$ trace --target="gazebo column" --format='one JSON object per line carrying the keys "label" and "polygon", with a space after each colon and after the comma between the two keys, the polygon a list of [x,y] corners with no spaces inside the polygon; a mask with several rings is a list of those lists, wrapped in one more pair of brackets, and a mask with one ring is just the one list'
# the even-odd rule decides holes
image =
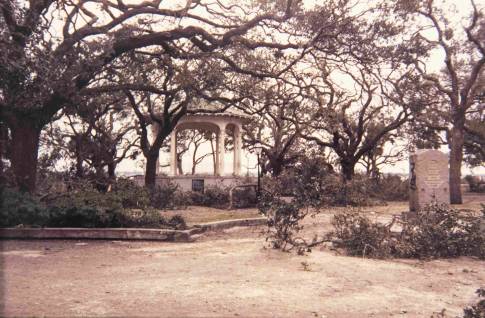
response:
{"label": "gazebo column", "polygon": [[241,161],[242,145],[241,130],[240,125],[236,124],[234,130],[234,154],[233,169],[233,173],[236,177],[241,175]]}
{"label": "gazebo column", "polygon": [[170,156],[170,173],[173,177],[177,175],[177,130],[178,129],[174,128],[171,134],[171,138],[170,151],[171,155]]}
{"label": "gazebo column", "polygon": [[225,129],[225,123],[221,124],[219,124],[219,131],[217,137],[217,145],[216,150],[217,164],[216,169],[217,167],[216,175],[219,176],[223,176],[224,174],[224,165],[225,149],[224,145],[226,136]]}

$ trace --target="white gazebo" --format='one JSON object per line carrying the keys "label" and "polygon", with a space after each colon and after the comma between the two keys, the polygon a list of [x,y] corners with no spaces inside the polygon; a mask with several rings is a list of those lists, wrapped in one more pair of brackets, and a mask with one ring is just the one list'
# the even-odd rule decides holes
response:
{"label": "white gazebo", "polygon": [[[242,129],[244,123],[250,120],[250,116],[243,114],[232,112],[225,112],[223,113],[209,113],[189,114],[180,119],[178,123],[171,133],[170,146],[170,169],[168,177],[159,174],[159,169],[157,169],[157,183],[161,184],[168,181],[178,184],[184,190],[203,191],[204,186],[210,185],[227,186],[231,186],[240,183],[241,179],[242,136]],[[215,162],[215,170],[213,174],[179,175],[177,167],[177,133],[187,129],[203,130],[215,133],[216,137]],[[233,150],[233,168],[231,169],[225,163],[226,154],[225,147],[225,141],[227,137],[226,131],[232,132],[233,141],[234,145]]]}

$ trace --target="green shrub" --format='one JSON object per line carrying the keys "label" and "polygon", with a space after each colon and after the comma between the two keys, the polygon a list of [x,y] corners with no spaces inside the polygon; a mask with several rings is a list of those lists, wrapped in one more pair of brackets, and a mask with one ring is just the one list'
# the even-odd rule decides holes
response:
{"label": "green shrub", "polygon": [[325,179],[328,184],[325,190],[326,192],[326,205],[337,206],[350,206],[354,207],[361,206],[370,206],[375,205],[379,202],[373,199],[371,186],[369,180],[362,176],[356,175],[353,180],[345,182],[345,183],[334,175]]}
{"label": "green shrub", "polygon": [[257,198],[256,188],[254,187],[244,187],[242,188],[237,188],[233,190],[233,207],[236,208],[248,208],[257,206],[258,201]]}
{"label": "green shrub", "polygon": [[259,206],[258,206],[260,213],[266,216],[268,229],[266,240],[269,241],[272,247],[277,249],[281,249],[284,251],[289,251],[295,247],[297,248],[301,245],[294,239],[303,227],[300,222],[306,215],[305,210],[302,211],[300,206],[295,202],[286,202],[268,193],[264,192],[261,196]]}
{"label": "green shrub", "polygon": [[319,160],[313,160],[307,159],[298,164],[290,171],[285,171],[279,176],[275,178],[263,178],[263,185],[269,192],[276,193],[281,196],[294,196],[301,204],[314,207],[331,206],[369,206],[377,203],[372,196],[372,189],[368,180],[364,176],[356,175],[353,181],[343,182],[340,176],[331,171],[328,164]]}
{"label": "green shrub", "polygon": [[485,288],[479,288],[476,292],[476,293],[480,299],[479,300],[476,305],[471,306],[464,309],[464,318],[485,318]]}
{"label": "green shrub", "polygon": [[[481,217],[462,212],[437,204],[429,206],[418,214],[418,216],[405,219],[395,219],[389,225],[370,221],[366,216],[350,211],[334,216],[333,225],[335,230],[333,234],[340,242],[341,246],[351,255],[355,255],[384,258],[392,256],[406,258],[431,258],[469,256],[474,256],[485,259],[485,235],[480,229]],[[402,230],[391,234],[391,227],[395,224],[399,224]]]}
{"label": "green shrub", "polygon": [[144,187],[139,186],[132,180],[120,178],[113,184],[111,191],[109,191],[113,193],[120,197],[123,208],[144,208],[150,205],[150,195],[148,190]]}
{"label": "green shrub", "polygon": [[400,257],[413,257],[418,258],[429,257],[433,258],[438,257],[456,257],[464,255],[481,257],[479,258],[485,258],[485,238],[484,234],[480,232],[480,226],[481,218],[465,212],[461,212],[455,209],[451,209],[443,205],[434,204],[427,207],[419,213],[417,217],[406,220],[402,222],[402,230],[400,239],[407,248],[399,250]]}
{"label": "green shrub", "polygon": [[466,181],[469,185],[469,191],[472,192],[481,193],[485,193],[485,181],[482,181],[479,177],[475,176],[467,175],[465,178]]}
{"label": "green shrub", "polygon": [[202,206],[222,208],[227,206],[229,202],[229,190],[218,186],[207,186],[204,190],[204,192],[190,192],[190,196],[192,204]]}
{"label": "green shrub", "polygon": [[173,216],[165,222],[168,226],[168,227],[180,230],[183,230],[187,228],[187,226],[184,218],[180,215],[175,215]]}
{"label": "green shrub", "polygon": [[347,253],[352,256],[365,256],[381,258],[385,258],[392,254],[392,250],[395,243],[390,231],[390,227],[383,224],[372,222],[365,216],[351,210],[341,214],[335,215],[332,224],[334,227],[333,235],[338,238],[342,246],[346,249]]}
{"label": "green shrub", "polygon": [[164,228],[177,229],[182,230],[187,228],[185,221],[182,216],[176,215],[167,220],[167,219],[162,216],[160,211],[155,209],[148,208],[143,210],[129,211],[126,210],[122,213],[117,215],[116,221],[115,223],[120,227],[147,228]]}
{"label": "green shrub", "polygon": [[67,192],[50,200],[48,207],[50,214],[48,225],[55,227],[117,227],[121,226],[119,221],[120,215],[123,215],[124,211],[122,199],[116,192],[112,192],[102,193],[90,186],[85,186],[80,189],[73,191]]}
{"label": "green shrub", "polygon": [[401,179],[401,177],[397,175],[384,175],[379,180],[375,181],[369,180],[370,186],[370,191],[369,191],[374,198],[385,201],[407,201],[409,198],[409,179]]}
{"label": "green shrub", "polygon": [[22,193],[7,187],[3,187],[2,192],[2,199],[0,203],[0,226],[4,227],[22,225],[20,224],[41,226],[45,225],[49,217],[49,212],[47,208],[34,197],[27,193]]}
{"label": "green shrub", "polygon": [[[0,226],[4,227],[15,226],[22,224],[26,226],[67,227],[141,227],[164,228],[186,228],[185,222],[181,216],[175,216],[166,221],[157,210],[145,206],[138,201],[124,201],[123,193],[126,193],[126,188],[105,193],[98,192],[94,187],[84,183],[74,190],[53,196],[41,202],[36,198],[29,195],[20,193],[12,189],[6,188],[3,192],[3,198],[0,208]],[[133,206],[134,202],[143,209],[127,209],[122,205]]]}
{"label": "green shrub", "polygon": [[150,198],[151,206],[155,208],[162,209],[169,209],[184,208],[192,204],[192,199],[191,195],[180,190],[178,185],[172,182],[168,182],[162,185],[157,185],[154,189],[150,191]]}
{"label": "green shrub", "polygon": [[279,198],[274,194],[267,192],[262,192],[258,206],[260,213],[267,217],[267,222],[266,241],[269,242],[272,248],[279,249],[286,251],[296,250],[298,254],[303,254],[310,251],[312,247],[326,241],[326,238],[320,240],[315,236],[310,243],[298,234],[304,228],[301,222],[307,215],[316,213],[316,209],[311,209],[307,206],[305,207],[295,200],[288,202]]}

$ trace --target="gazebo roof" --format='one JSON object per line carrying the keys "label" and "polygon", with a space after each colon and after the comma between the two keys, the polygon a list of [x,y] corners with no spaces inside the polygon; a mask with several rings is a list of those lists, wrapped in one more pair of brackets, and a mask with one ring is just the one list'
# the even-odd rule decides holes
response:
{"label": "gazebo roof", "polygon": [[[191,117],[194,118],[198,117],[215,118],[225,118],[238,119],[242,122],[246,122],[251,120],[252,116],[249,115],[238,109],[233,108],[229,108],[222,112],[216,112],[217,110],[222,108],[220,104],[201,103],[195,108],[200,109],[208,112],[201,112],[193,114],[188,114],[183,117],[187,117],[187,119]],[[193,107],[189,107],[189,109]]]}
{"label": "gazebo roof", "polygon": [[243,122],[250,121],[252,117],[249,115],[245,114],[241,112],[236,112],[228,111],[226,110],[225,112],[211,113],[203,113],[189,114],[185,115],[182,119],[185,118],[189,119],[191,118],[204,117],[209,119],[210,118],[225,118],[238,119]]}

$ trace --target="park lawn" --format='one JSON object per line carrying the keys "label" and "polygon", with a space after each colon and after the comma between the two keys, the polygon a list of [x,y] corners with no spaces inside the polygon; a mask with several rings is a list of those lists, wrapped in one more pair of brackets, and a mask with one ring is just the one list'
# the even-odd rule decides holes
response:
{"label": "park lawn", "polygon": [[161,212],[162,216],[169,218],[175,215],[182,215],[188,226],[204,223],[228,220],[247,218],[252,218],[261,217],[261,216],[256,208],[231,210],[214,208],[209,207],[195,206],[189,206],[185,209],[169,210]]}
{"label": "park lawn", "polygon": [[[252,218],[261,217],[257,209],[258,208],[236,209],[232,210],[198,206],[189,206],[185,209],[167,210],[161,211],[162,215],[168,217],[175,215],[182,215],[189,226],[203,223],[237,219],[246,218]],[[390,201],[385,204],[366,207],[354,208],[364,213],[368,213],[370,216],[383,217],[386,219],[394,215],[399,215],[403,212],[408,211],[408,201]],[[477,212],[481,210],[481,205],[485,203],[485,199],[484,195],[464,194],[464,204],[451,206],[457,209],[470,210]],[[344,207],[329,207],[321,210],[320,213],[325,218],[348,209]]]}

